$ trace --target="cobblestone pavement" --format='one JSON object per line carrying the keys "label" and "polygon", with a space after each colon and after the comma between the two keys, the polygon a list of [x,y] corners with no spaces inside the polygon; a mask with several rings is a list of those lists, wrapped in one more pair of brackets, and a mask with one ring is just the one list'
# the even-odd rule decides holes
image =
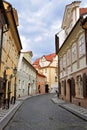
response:
{"label": "cobblestone pavement", "polygon": [[[45,95],[33,97],[29,99],[25,100],[23,104],[16,113],[12,120],[9,123],[6,128],[3,129],[5,130],[87,130],[87,122],[76,116],[65,109],[61,108],[57,103],[53,103],[51,99],[55,97],[54,96],[53,94],[47,94],[49,95]],[[62,100],[61,104],[63,105],[64,103]]]}

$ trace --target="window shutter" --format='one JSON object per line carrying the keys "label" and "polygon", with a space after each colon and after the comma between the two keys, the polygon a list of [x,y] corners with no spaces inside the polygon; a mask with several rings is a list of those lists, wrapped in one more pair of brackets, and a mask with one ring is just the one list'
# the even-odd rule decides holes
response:
{"label": "window shutter", "polygon": [[83,96],[86,97],[87,97],[87,77],[85,72],[83,75]]}
{"label": "window shutter", "polygon": [[75,81],[73,77],[71,79],[71,84],[72,96],[75,96]]}

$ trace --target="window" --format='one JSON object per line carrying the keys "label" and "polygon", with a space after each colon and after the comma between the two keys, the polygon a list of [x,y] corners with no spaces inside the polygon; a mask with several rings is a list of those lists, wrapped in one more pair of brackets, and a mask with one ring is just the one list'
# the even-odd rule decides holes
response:
{"label": "window", "polygon": [[21,83],[19,79],[18,83],[19,87],[19,91],[21,88]]}
{"label": "window", "polygon": [[6,33],[3,33],[3,48],[7,47],[6,46],[6,42],[7,38]]}
{"label": "window", "polygon": [[70,65],[71,61],[71,54],[70,56],[71,52],[70,54],[70,48],[67,52],[67,65]]}
{"label": "window", "polygon": [[77,57],[76,44],[75,42],[72,46],[72,62],[76,61]]}
{"label": "window", "polygon": [[62,71],[62,58],[60,58],[60,71]]}
{"label": "window", "polygon": [[85,40],[83,35],[82,35],[79,40],[79,57],[83,56],[85,53]]}
{"label": "window", "polygon": [[9,37],[8,46],[8,56],[10,53],[11,43],[11,39]]}
{"label": "window", "polygon": [[65,71],[66,65],[66,55],[64,53],[63,60],[63,68]]}
{"label": "window", "polygon": [[82,78],[80,74],[78,77],[77,75],[77,81],[78,91],[78,95],[79,97],[83,97],[83,87]]}
{"label": "window", "polygon": [[47,69],[45,69],[45,73],[47,73]]}
{"label": "window", "polygon": [[57,82],[57,76],[55,76],[55,82]]}

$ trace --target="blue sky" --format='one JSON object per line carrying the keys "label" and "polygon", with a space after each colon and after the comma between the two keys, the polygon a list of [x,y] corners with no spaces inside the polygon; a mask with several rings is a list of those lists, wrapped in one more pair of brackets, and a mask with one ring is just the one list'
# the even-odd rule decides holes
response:
{"label": "blue sky", "polygon": [[[72,0],[24,0],[7,0],[11,5],[12,3],[13,8],[17,9],[19,21],[19,26],[18,28],[21,41],[22,45],[24,51],[29,51],[30,49],[33,53],[33,56],[32,60],[36,60],[35,59],[44,55],[45,55],[56,52],[55,51],[55,34],[61,30],[61,25],[64,13],[65,7],[67,5],[74,1]],[[86,0],[82,0],[80,7],[87,7],[87,3]]]}

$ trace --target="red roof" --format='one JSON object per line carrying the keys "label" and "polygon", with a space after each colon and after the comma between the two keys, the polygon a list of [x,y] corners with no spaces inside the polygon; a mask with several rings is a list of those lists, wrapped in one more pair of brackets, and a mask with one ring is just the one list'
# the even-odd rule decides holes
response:
{"label": "red roof", "polygon": [[87,8],[80,8],[80,15],[82,15],[86,13],[87,13]]}
{"label": "red roof", "polygon": [[51,53],[53,54],[45,55],[46,60],[51,62],[56,55],[56,53]]}
{"label": "red roof", "polygon": [[38,65],[39,63],[40,58],[38,58],[38,60],[37,58],[33,64],[34,65]]}
{"label": "red roof", "polygon": [[52,54],[42,56],[41,58],[36,59],[34,63],[33,64],[34,67],[38,69],[42,68],[41,67],[39,63],[40,59],[43,57],[45,57],[47,61],[53,62],[52,61],[53,59],[56,55],[56,53],[52,53]]}

